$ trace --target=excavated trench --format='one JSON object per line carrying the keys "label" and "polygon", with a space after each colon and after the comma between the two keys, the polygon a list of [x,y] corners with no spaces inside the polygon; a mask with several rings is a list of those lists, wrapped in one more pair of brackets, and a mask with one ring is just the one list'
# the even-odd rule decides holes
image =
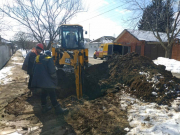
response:
{"label": "excavated trench", "polygon": [[[85,70],[84,83],[84,89],[83,94],[89,99],[95,99],[104,95],[107,94],[107,90],[112,88],[113,89],[115,85],[119,83],[127,86],[130,88],[126,91],[129,93],[144,101],[151,102],[155,102],[159,104],[164,104],[169,105],[178,95],[180,91],[180,79],[174,77],[170,71],[165,71],[165,66],[159,65],[155,65],[152,60],[148,58],[143,56],[139,56],[139,55],[135,53],[131,53],[123,56],[119,55],[115,55],[107,61],[100,64],[95,65],[91,66]],[[66,74],[62,71],[58,71],[58,76],[63,76],[59,80],[59,84],[58,95],[61,97],[67,97],[71,95],[75,95],[75,84],[74,82],[75,78],[73,73]],[[116,89],[121,89],[117,87]]]}
{"label": "excavated trench", "polygon": [[[5,108],[3,115],[6,119],[6,115],[13,116],[17,121],[21,120],[29,122],[22,127],[22,133],[35,134],[55,134],[59,133],[66,134],[107,134],[122,135],[127,133],[123,128],[130,127],[127,118],[127,112],[121,109],[120,101],[121,91],[124,91],[138,98],[143,101],[169,105],[178,95],[180,91],[180,80],[172,76],[171,72],[165,70],[165,66],[156,66],[149,58],[141,56],[135,53],[131,53],[123,56],[119,55],[115,55],[106,62],[88,67],[85,71],[84,75],[84,84],[83,99],[79,100],[76,99],[75,78],[74,73],[67,73],[62,70],[57,70],[58,78],[58,90],[57,88],[58,102],[64,107],[69,108],[70,111],[68,115],[57,117],[54,113],[53,109],[46,114],[41,114],[40,109],[40,98],[38,95],[34,96],[29,95],[26,93],[10,102]],[[29,125],[34,125],[38,126],[37,130],[29,131]]]}

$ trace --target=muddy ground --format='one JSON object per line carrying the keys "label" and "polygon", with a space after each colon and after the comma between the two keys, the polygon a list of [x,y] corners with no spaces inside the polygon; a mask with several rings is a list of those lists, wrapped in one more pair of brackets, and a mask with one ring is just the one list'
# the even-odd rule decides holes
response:
{"label": "muddy ground", "polygon": [[[40,97],[39,94],[32,96],[27,88],[27,83],[28,77],[25,72],[21,68],[22,64],[15,64],[18,63],[22,63],[23,59],[20,51],[17,51],[11,59],[6,66],[14,66],[11,71],[13,73],[7,77],[12,80],[6,84],[1,84],[1,96],[0,125],[0,134],[7,134],[17,132],[24,135],[29,134],[35,135],[39,134],[46,135],[52,134],[53,135],[58,135],[91,134],[121,134],[126,134],[124,128],[129,127],[127,119],[126,112],[121,109],[119,95],[122,93],[117,93],[113,91],[103,97],[97,98],[94,100],[88,100],[87,96],[80,100],[77,100],[76,96],[71,96],[64,98],[57,90],[58,98],[58,102],[65,108],[69,108],[69,114],[56,116],[53,109],[45,114],[41,113]],[[69,74],[65,74],[64,78],[59,78],[59,91],[66,89],[75,90],[74,82],[74,78],[70,72]],[[63,80],[70,83],[63,84]],[[62,75],[65,72],[61,72]],[[75,94],[75,91],[71,92]],[[50,103],[49,99],[48,101],[49,105]]]}
{"label": "muddy ground", "polygon": [[[123,56],[119,55],[116,55],[107,61],[105,61],[102,63],[91,66],[85,70],[84,77],[84,89],[83,93],[91,100],[106,94],[108,89],[113,89],[115,85],[119,83],[127,86],[130,88],[125,92],[127,92],[143,101],[150,102],[155,102],[161,105],[168,105],[178,97],[180,93],[180,79],[176,78],[170,71],[165,71],[165,66],[159,65],[155,65],[152,60],[147,57],[141,56],[135,53],[131,53]],[[60,79],[61,86],[58,90],[61,96],[65,94],[60,92],[69,91],[64,97],[71,94],[75,91],[75,87],[70,86],[75,86],[74,82],[68,79]],[[69,73],[67,78],[71,78],[72,79],[75,75]],[[66,88],[62,86],[68,83],[68,91]],[[59,76],[63,73],[59,72],[58,74]],[[120,90],[122,88],[117,88]]]}
{"label": "muddy ground", "polygon": [[[180,80],[173,76],[171,72],[165,71],[165,66],[157,66],[149,59],[134,53],[123,56],[118,55],[107,61],[97,65],[91,66],[84,71],[84,86],[83,97],[81,100],[77,100],[75,93],[74,73],[69,72],[65,72],[62,70],[58,70],[57,73],[59,75],[58,80],[59,80],[57,92],[58,102],[65,108],[69,108],[69,114],[56,116],[53,109],[45,114],[41,113],[40,97],[39,94],[32,96],[27,88],[27,76],[25,72],[21,70],[21,66],[14,63],[22,63],[23,59],[20,51],[17,51],[14,56],[14,60],[10,60],[7,65],[15,65],[12,69],[12,75],[7,76],[13,80],[14,80],[5,85],[1,84],[1,91],[4,96],[1,96],[0,127],[0,134],[5,134],[15,132],[15,131],[22,134],[30,134],[35,135],[39,134],[46,135],[52,134],[63,135],[86,134],[105,135],[103,134],[112,135],[122,135],[128,133],[123,129],[127,128],[131,128],[127,120],[127,112],[122,109],[120,102],[121,91],[125,91],[138,98],[143,101],[150,102],[155,102],[159,104],[168,104],[177,97],[180,90],[179,84]],[[152,94],[154,91],[156,94]],[[6,95],[6,98],[2,98]]]}

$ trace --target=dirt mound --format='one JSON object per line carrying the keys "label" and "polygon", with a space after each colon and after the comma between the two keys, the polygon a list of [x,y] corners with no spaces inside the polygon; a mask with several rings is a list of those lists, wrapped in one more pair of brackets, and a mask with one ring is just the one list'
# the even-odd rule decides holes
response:
{"label": "dirt mound", "polygon": [[75,106],[73,109],[66,118],[66,121],[72,126],[76,133],[81,135],[84,134],[97,134],[99,135],[104,134],[119,135],[123,135],[127,133],[124,129],[128,127],[130,128],[129,123],[127,120],[127,112],[122,110],[120,104],[120,98],[119,98],[121,94],[117,92],[116,94],[110,93],[106,95],[106,96],[89,101],[85,101],[82,105]]}
{"label": "dirt mound", "polygon": [[154,64],[153,61],[148,58],[149,57],[140,56],[136,53],[131,53],[123,56],[119,55],[115,55],[110,59],[106,62],[93,66],[89,67],[86,71],[85,76],[86,74],[85,81],[85,90],[88,91],[84,93],[91,97],[90,98],[94,99],[94,98],[104,94],[108,88],[113,88],[115,84],[120,83],[129,86],[129,90],[126,91],[130,93],[145,101],[154,102],[158,103],[159,104],[168,104],[175,99],[180,91],[180,83],[179,85],[180,80],[175,77],[172,76],[171,72],[165,70],[165,66],[159,65],[159,66]]}
{"label": "dirt mound", "polygon": [[74,73],[65,72],[67,73],[65,73],[62,69],[58,69],[60,70],[57,70],[58,81],[58,85],[57,94],[58,98],[62,98],[60,99],[66,98],[71,95],[76,95],[76,88],[75,81],[75,77]]}
{"label": "dirt mound", "polygon": [[[107,89],[113,88],[118,83],[124,84],[130,88],[126,91],[144,101],[153,102],[160,104],[168,104],[175,99],[180,91],[180,83],[179,85],[180,79],[173,77],[171,72],[165,70],[165,66],[159,65],[155,65],[148,57],[140,56],[136,53],[131,53],[123,56],[121,55],[115,55],[107,61],[100,64],[95,65],[91,66],[85,70],[84,83],[84,89],[83,94],[88,96],[90,100],[103,96],[107,93]],[[60,88],[58,90],[62,97],[67,97],[70,95],[75,95],[75,80],[74,73],[68,73],[66,76],[66,73],[58,73],[64,76],[59,79]],[[119,89],[121,88],[116,88]]]}

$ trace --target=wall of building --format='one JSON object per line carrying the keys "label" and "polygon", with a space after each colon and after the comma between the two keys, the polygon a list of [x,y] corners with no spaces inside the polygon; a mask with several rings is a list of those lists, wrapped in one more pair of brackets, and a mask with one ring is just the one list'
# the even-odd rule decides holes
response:
{"label": "wall of building", "polygon": [[144,53],[145,41],[140,41],[128,32],[126,31],[125,31],[117,38],[116,42],[119,43],[120,43],[124,46],[130,46],[131,48],[131,52],[136,52],[141,55],[144,56]]}
{"label": "wall of building", "polygon": [[173,45],[172,52],[172,57],[170,58],[175,59],[179,61],[180,61],[180,43],[178,44]]}
{"label": "wall of building", "polygon": [[[117,37],[116,42],[119,43],[120,43],[125,46],[130,46],[131,48],[131,52],[136,52],[143,56],[146,56],[153,60],[159,57],[165,57],[165,51],[163,47],[161,46],[159,42],[152,42],[140,41],[135,37],[128,32],[126,31],[125,30],[122,34]],[[175,59],[180,61],[180,43],[179,41],[173,45],[172,52],[172,57],[170,58]]]}
{"label": "wall of building", "polygon": [[93,57],[95,50],[97,50],[99,47],[101,43],[89,43],[88,49],[88,53],[89,57]]}
{"label": "wall of building", "polygon": [[8,45],[0,45],[0,69],[3,68],[3,67],[9,60],[12,54],[12,51]]}
{"label": "wall of building", "polygon": [[154,42],[146,42],[145,48],[144,51],[144,55],[148,57],[152,60],[154,60],[158,58],[159,57],[165,57],[165,51],[163,47],[162,47],[160,43]]}
{"label": "wall of building", "polygon": [[117,40],[117,42],[122,42],[123,44],[123,42],[128,44],[133,43],[140,43],[140,41],[129,33],[129,32],[126,31],[123,33],[122,34]]}

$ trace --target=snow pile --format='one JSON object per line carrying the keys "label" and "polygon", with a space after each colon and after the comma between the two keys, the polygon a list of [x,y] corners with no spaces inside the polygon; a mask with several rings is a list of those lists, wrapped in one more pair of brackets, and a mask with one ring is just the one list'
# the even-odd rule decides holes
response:
{"label": "snow pile", "polygon": [[128,119],[129,123],[132,128],[128,133],[127,135],[141,134],[152,135],[169,135],[167,134],[175,135],[179,135],[180,133],[180,113],[175,111],[173,108],[170,108],[166,105],[164,105],[160,106],[155,103],[144,103],[136,99],[131,97],[128,95],[124,93],[121,97],[121,106],[128,111]]}
{"label": "snow pile", "polygon": [[26,51],[26,50],[21,49],[22,55],[24,58],[25,58],[27,54]]}
{"label": "snow pile", "polygon": [[155,60],[152,61],[157,65],[163,65],[167,68],[165,69],[174,73],[180,73],[180,61],[179,61],[172,59],[161,57],[159,57]]}
{"label": "snow pile", "polygon": [[4,68],[0,70],[0,85],[4,85],[8,83],[10,80],[11,82],[11,78],[6,77],[9,75],[13,75],[12,74],[11,70],[13,66],[9,66],[11,67],[4,67]]}
{"label": "snow pile", "polygon": [[7,135],[23,135],[18,133],[19,132],[15,132]]}
{"label": "snow pile", "polygon": [[171,104],[173,109],[177,110],[175,111],[180,111],[180,97],[177,97]]}

